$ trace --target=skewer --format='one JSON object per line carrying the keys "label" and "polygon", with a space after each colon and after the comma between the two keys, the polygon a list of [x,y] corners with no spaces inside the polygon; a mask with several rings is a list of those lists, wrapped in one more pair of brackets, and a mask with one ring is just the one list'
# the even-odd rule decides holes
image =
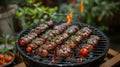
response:
{"label": "skewer", "polygon": [[[32,47],[30,48],[35,49],[43,45],[44,44],[46,44],[44,43],[50,40],[57,35],[61,34],[61,33],[69,26],[65,23],[62,24],[54,27],[53,30],[49,30],[46,32],[44,32],[46,33],[41,36],[39,37],[41,38],[35,38],[37,39],[33,40],[33,42],[28,44],[26,50],[29,46],[29,48]],[[56,31],[57,31],[57,32],[56,33]]]}
{"label": "skewer", "polygon": [[73,52],[72,49],[74,49],[81,41],[82,40],[90,35],[92,32],[89,28],[85,27],[75,33],[75,35],[72,35],[70,38],[70,40],[68,40],[59,48],[58,48],[56,52],[57,56],[64,57],[65,58],[70,57],[71,53]]}
{"label": "skewer", "polygon": [[[56,48],[54,47],[56,47],[61,44],[62,44],[62,42],[66,41],[69,37],[71,35],[77,31],[78,29],[78,27],[76,26],[71,26],[71,27],[67,29],[64,33],[54,40],[54,42],[51,42],[45,45],[41,48],[39,48],[38,53],[40,56],[44,57],[48,56],[48,52],[49,52],[54,49]],[[73,31],[70,31],[71,30]],[[44,52],[45,51],[47,52]]]}
{"label": "skewer", "polygon": [[32,31],[28,34],[22,37],[19,42],[20,46],[24,46],[30,42],[32,41],[32,39],[36,38],[39,34],[45,31],[49,28],[51,28],[49,27],[53,25],[53,22],[52,21],[48,21],[46,22],[44,23],[46,24],[41,24],[36,27],[35,29],[31,30]]}

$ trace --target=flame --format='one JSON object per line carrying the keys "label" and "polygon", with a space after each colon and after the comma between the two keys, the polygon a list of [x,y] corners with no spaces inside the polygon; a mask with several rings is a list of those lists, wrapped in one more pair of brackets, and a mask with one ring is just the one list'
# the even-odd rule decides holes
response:
{"label": "flame", "polygon": [[83,0],[81,0],[80,4],[79,5],[80,12],[83,13],[84,9],[84,5]]}
{"label": "flame", "polygon": [[72,0],[72,5],[76,4],[75,3],[75,0]]}
{"label": "flame", "polygon": [[72,12],[69,12],[71,13],[67,15],[67,25],[70,25],[72,18]]}

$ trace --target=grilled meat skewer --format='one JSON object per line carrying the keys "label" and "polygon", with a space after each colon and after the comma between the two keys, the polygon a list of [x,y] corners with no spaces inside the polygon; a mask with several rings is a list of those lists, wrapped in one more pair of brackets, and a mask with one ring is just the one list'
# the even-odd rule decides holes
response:
{"label": "grilled meat skewer", "polygon": [[87,40],[87,44],[92,44],[90,45],[96,46],[98,43],[100,39],[101,38],[95,35],[91,35],[89,39]]}
{"label": "grilled meat skewer", "polygon": [[91,35],[89,39],[88,39],[86,44],[83,44],[82,48],[80,49],[80,53],[82,56],[86,56],[90,53],[89,52],[93,50],[93,49],[98,43],[100,39],[101,38],[95,35]]}
{"label": "grilled meat skewer", "polygon": [[20,46],[25,46],[23,45],[27,44],[33,40],[31,39],[33,39],[39,35],[41,33],[47,29],[54,24],[53,23],[52,21],[47,21],[46,24],[41,24],[39,25],[33,30],[28,34],[21,38],[19,42]]}
{"label": "grilled meat skewer", "polygon": [[[58,28],[52,30],[48,30],[46,33],[41,36],[40,36],[40,38],[36,38],[37,39],[32,42],[31,44],[29,44],[27,47],[30,47],[31,45],[32,49],[34,49],[37,48],[39,46],[43,45],[45,41],[48,41],[51,40],[53,36],[55,37],[57,35],[63,32],[67,27],[66,23],[57,26]],[[45,48],[49,48],[51,45],[45,46]],[[51,36],[51,33],[53,36]],[[58,30],[60,29],[61,31]],[[33,45],[35,45],[33,46]],[[56,27],[56,26],[55,27]],[[54,32],[53,32],[54,31]],[[55,46],[55,45],[54,45]],[[34,46],[35,46],[35,47]]]}
{"label": "grilled meat skewer", "polygon": [[[90,36],[90,34],[93,32],[89,28],[85,27],[80,30],[76,32],[76,34],[72,36],[71,36],[71,38],[70,38],[71,40],[68,40],[66,42],[64,45],[61,46],[62,47],[57,49],[56,54],[57,54],[57,56],[64,57],[66,58],[66,57],[70,57],[70,55],[72,53],[72,49],[75,48],[78,45],[78,43],[80,43],[82,39],[84,39],[86,37]],[[67,44],[66,46],[65,44]],[[86,30],[88,30],[86,31]],[[86,33],[88,33],[86,34]],[[85,31],[84,31],[85,30]],[[84,32],[83,31],[84,31]]]}
{"label": "grilled meat skewer", "polygon": [[[53,49],[55,49],[55,47],[62,43],[64,41],[72,34],[76,32],[78,28],[77,26],[71,26],[71,27],[67,29],[67,31],[70,30],[74,30],[70,32],[70,33],[65,31],[65,33],[64,33],[58,38],[53,42],[51,42],[45,45],[41,48],[37,51],[39,51],[39,55],[44,57],[46,56],[43,54],[42,56],[41,52],[43,53],[43,50],[47,50],[48,52],[52,50]],[[46,52],[45,51],[45,53],[46,53]]]}

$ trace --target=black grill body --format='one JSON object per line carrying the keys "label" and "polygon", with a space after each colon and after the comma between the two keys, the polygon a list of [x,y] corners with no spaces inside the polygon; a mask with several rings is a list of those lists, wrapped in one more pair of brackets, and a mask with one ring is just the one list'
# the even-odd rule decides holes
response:
{"label": "black grill body", "polygon": [[[85,67],[98,67],[101,62],[103,62],[104,59],[107,52],[109,48],[109,41],[108,39],[103,32],[102,32],[98,29],[92,26],[78,22],[73,22],[75,23],[71,23],[71,25],[81,25],[81,27],[89,27],[93,32],[93,34],[99,36],[101,39],[99,43],[93,50],[89,55],[90,56],[85,57],[85,61],[81,62],[76,62],[71,64],[67,62],[51,63],[49,62],[48,58],[43,58],[39,57],[40,59],[34,57],[34,54],[31,53],[29,56],[27,55],[24,48],[19,46],[19,42],[20,38],[26,34],[27,34],[31,31],[30,30],[35,28],[38,24],[32,26],[25,30],[20,33],[16,41],[16,47],[18,50],[18,51],[21,55],[22,56],[25,63],[27,67],[74,67],[72,66],[76,67],[80,67],[78,66]],[[61,23],[65,23],[65,21],[61,21],[59,22],[55,22],[54,26],[55,25],[57,25]],[[84,41],[81,43],[79,44],[82,45],[83,45]],[[71,59],[72,62],[74,59]]]}

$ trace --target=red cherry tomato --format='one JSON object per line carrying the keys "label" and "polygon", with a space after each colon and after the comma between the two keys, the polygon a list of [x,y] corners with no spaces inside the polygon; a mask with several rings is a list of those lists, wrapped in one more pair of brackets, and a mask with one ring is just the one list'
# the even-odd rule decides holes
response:
{"label": "red cherry tomato", "polygon": [[32,47],[27,47],[26,50],[26,52],[32,52]]}
{"label": "red cherry tomato", "polygon": [[80,49],[80,55],[84,56],[88,56],[89,52],[88,49],[84,48]]}
{"label": "red cherry tomato", "polygon": [[25,45],[25,41],[24,40],[20,40],[20,46],[24,46]]}
{"label": "red cherry tomato", "polygon": [[69,45],[67,45],[67,48],[71,48],[71,46]]}
{"label": "red cherry tomato", "polygon": [[2,60],[0,60],[0,65],[3,65],[4,64]]}
{"label": "red cherry tomato", "polygon": [[12,61],[13,57],[11,56],[5,56],[4,60],[5,58],[5,62],[9,62]]}
{"label": "red cherry tomato", "polygon": [[0,54],[0,60],[4,59],[4,55]]}

